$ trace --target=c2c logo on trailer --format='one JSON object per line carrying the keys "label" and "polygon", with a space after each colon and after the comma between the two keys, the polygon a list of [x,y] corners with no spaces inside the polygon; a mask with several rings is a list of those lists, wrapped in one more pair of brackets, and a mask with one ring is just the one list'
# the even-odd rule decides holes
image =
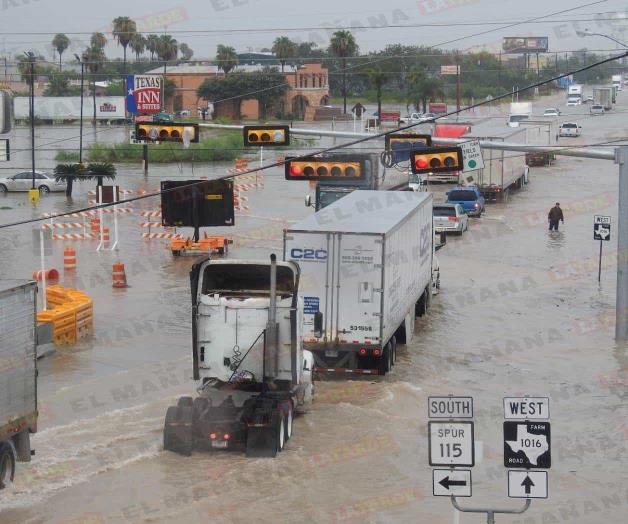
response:
{"label": "c2c logo on trailer", "polygon": [[327,251],[323,249],[319,249],[317,250],[313,249],[309,249],[293,248],[290,253],[292,259],[315,260],[326,260],[328,256]]}

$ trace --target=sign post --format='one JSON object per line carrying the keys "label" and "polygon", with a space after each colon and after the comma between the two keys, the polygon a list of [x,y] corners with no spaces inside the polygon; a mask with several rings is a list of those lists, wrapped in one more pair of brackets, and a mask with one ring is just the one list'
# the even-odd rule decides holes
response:
{"label": "sign post", "polygon": [[611,216],[594,215],[594,240],[600,240],[598,273],[598,282],[601,282],[601,267],[603,244],[604,241],[610,241],[611,235]]}

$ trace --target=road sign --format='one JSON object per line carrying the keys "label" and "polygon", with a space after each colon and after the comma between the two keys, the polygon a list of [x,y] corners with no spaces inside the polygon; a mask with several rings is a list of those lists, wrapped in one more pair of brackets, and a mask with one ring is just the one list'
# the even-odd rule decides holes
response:
{"label": "road sign", "polygon": [[508,470],[508,496],[511,498],[548,498],[548,473],[545,471],[528,471]]}
{"label": "road sign", "polygon": [[428,397],[428,418],[434,418],[459,419],[473,418],[473,397],[435,396],[437,397]]}
{"label": "road sign", "polygon": [[472,493],[471,470],[461,470],[435,469],[433,472],[433,496],[444,496],[471,497]]}
{"label": "road sign", "polygon": [[429,439],[429,464],[432,466],[474,466],[475,455],[474,452],[474,423],[470,421],[458,422],[431,421],[428,423]]}
{"label": "road sign", "polygon": [[549,398],[545,397],[506,397],[503,399],[504,405],[504,418],[508,420],[549,420]]}
{"label": "road sign", "polygon": [[594,224],[601,224],[610,225],[611,223],[611,216],[594,215]]}
{"label": "road sign", "polygon": [[154,114],[161,112],[161,99],[163,80],[162,75],[128,75],[126,84],[127,110],[129,113]]}
{"label": "road sign", "polygon": [[594,224],[594,234],[593,236],[594,240],[606,241],[610,241],[611,237],[611,225],[606,223],[606,225],[598,223],[599,224]]}
{"label": "road sign", "polygon": [[513,468],[549,469],[551,465],[551,455],[550,422],[524,422],[504,421],[504,467]]}
{"label": "road sign", "polygon": [[441,65],[441,75],[457,75],[459,74],[460,66],[454,65]]}
{"label": "road sign", "polygon": [[463,160],[463,172],[484,169],[484,163],[480,144],[478,140],[473,140],[459,144],[462,150]]}
{"label": "road sign", "polygon": [[149,142],[144,140],[138,140],[136,137],[135,131],[133,129],[130,133],[130,137],[129,142],[132,145],[146,145],[150,143],[150,145],[158,145],[161,143],[158,141],[153,141]]}
{"label": "road sign", "polygon": [[0,139],[0,162],[5,161],[9,161],[10,159],[10,144],[9,139]]}

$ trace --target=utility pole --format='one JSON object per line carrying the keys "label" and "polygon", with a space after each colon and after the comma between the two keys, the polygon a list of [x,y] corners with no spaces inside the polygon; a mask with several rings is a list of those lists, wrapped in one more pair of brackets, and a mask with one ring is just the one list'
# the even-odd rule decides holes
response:
{"label": "utility pole", "polygon": [[79,147],[79,164],[83,163],[82,162],[83,148],[83,113],[84,91],[84,64],[78,54],[75,54],[75,57],[79,62],[81,66],[81,84],[80,107],[80,124]]}
{"label": "utility pole", "polygon": [[615,161],[619,166],[618,219],[617,217],[618,231],[617,282],[616,289],[616,331],[615,335],[617,341],[623,341],[628,340],[628,202],[625,200],[628,199],[628,146],[622,146],[615,149]]}
{"label": "utility pole", "polygon": [[29,75],[30,85],[29,116],[30,120],[31,142],[31,152],[32,174],[32,185],[31,189],[36,190],[35,173],[35,138],[34,109],[34,76],[35,72],[34,67],[35,56],[31,51],[26,54],[30,62],[30,71]]}
{"label": "utility pole", "polygon": [[460,110],[460,96],[461,92],[460,71],[460,61],[459,54],[460,53],[456,52],[456,102],[457,110],[458,114],[457,115],[457,120]]}

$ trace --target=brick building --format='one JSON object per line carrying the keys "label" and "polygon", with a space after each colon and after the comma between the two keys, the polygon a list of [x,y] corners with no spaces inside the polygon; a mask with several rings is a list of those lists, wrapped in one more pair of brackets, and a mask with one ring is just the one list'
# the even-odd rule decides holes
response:
{"label": "brick building", "polygon": [[[277,108],[284,113],[292,113],[298,118],[313,119],[316,108],[329,104],[329,85],[328,70],[319,63],[309,63],[296,67],[286,65],[284,73],[289,88],[285,95],[278,101]],[[174,94],[166,100],[165,109],[170,112],[189,110],[194,117],[198,109],[208,107],[210,103],[198,97],[197,90],[206,79],[225,75],[214,65],[184,65],[173,66],[167,70],[166,77],[175,84]],[[259,119],[260,115],[258,101],[252,97],[219,104],[214,107],[215,117],[237,118],[238,114],[244,119]],[[257,65],[240,65],[232,72],[259,72],[263,66]],[[149,72],[151,74],[162,74],[164,70],[160,68]]]}

